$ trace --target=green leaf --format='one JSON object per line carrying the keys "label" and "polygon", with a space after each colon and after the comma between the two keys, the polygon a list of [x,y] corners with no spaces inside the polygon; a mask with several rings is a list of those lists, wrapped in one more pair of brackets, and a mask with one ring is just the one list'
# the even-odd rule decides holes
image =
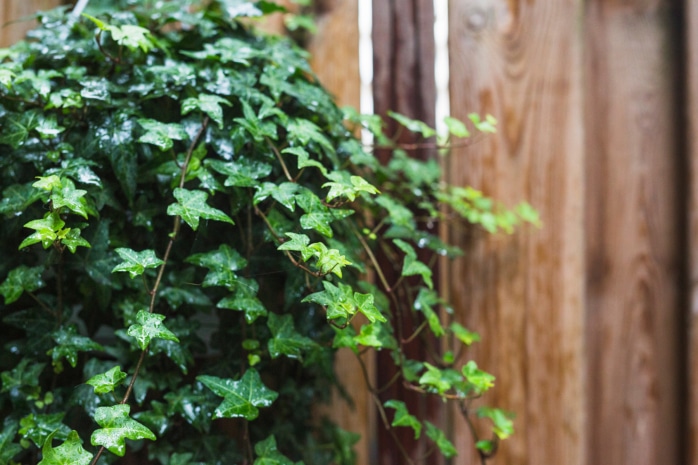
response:
{"label": "green leaf", "polygon": [[213,391],[217,395],[224,398],[223,402],[215,409],[214,418],[224,418],[243,417],[248,420],[254,420],[259,416],[259,407],[269,407],[277,398],[279,394],[267,388],[262,382],[259,374],[255,369],[249,368],[240,380],[236,381],[205,375],[198,376],[196,379]]}
{"label": "green leaf", "polygon": [[442,302],[437,293],[431,289],[421,288],[414,304],[415,309],[422,312],[426,319],[430,329],[435,336],[439,337],[445,334],[445,331],[441,323],[438,313],[433,308],[434,305],[442,304]]}
{"label": "green leaf", "polygon": [[43,267],[29,267],[21,265],[10,271],[7,277],[0,286],[0,294],[3,295],[6,306],[18,300],[24,292],[32,292],[46,285],[42,280],[41,276],[43,272]]}
{"label": "green leaf", "polygon": [[301,252],[304,261],[309,260],[316,252],[309,247],[310,239],[306,234],[286,233],[286,235],[292,240],[286,240],[278,246],[277,250],[288,250]]}
{"label": "green leaf", "polygon": [[42,220],[33,220],[25,224],[24,227],[35,230],[35,232],[23,240],[18,248],[21,249],[30,245],[40,242],[45,250],[49,247],[59,238],[58,234],[65,225],[58,212],[54,210],[53,212],[47,212]]}
{"label": "green leaf", "polygon": [[[417,255],[413,247],[401,239],[394,239],[393,241],[405,254],[402,271],[402,276],[409,276],[420,275],[429,288],[433,289],[432,273],[431,269],[424,263],[418,260]],[[441,334],[437,334],[438,337]]]}
{"label": "green leaf", "polygon": [[111,33],[113,39],[120,45],[126,46],[128,48],[133,52],[139,48],[145,53],[154,48],[154,42],[152,39],[152,35],[148,29],[134,25],[123,25],[121,26],[108,26],[108,29]]}
{"label": "green leaf", "polygon": [[443,394],[452,388],[454,379],[448,376],[448,370],[442,370],[426,362],[423,364],[428,370],[419,378],[419,384],[426,387],[431,388],[439,394]]}
{"label": "green leaf", "polygon": [[493,441],[491,440],[479,440],[475,445],[477,449],[485,453],[486,454],[490,454],[494,451],[495,445]]}
{"label": "green leaf", "polygon": [[14,149],[18,149],[28,138],[30,133],[39,125],[40,117],[39,111],[34,110],[10,114],[0,125],[3,129],[0,132],[0,144],[5,144],[9,145]]}
{"label": "green leaf", "polygon": [[428,138],[436,135],[436,131],[425,123],[421,121],[410,118],[398,113],[392,111],[388,111],[387,114],[407,129],[412,132],[421,134],[423,138]]}
{"label": "green leaf", "polygon": [[281,153],[295,155],[297,158],[297,168],[300,170],[307,167],[314,167],[319,169],[323,175],[327,176],[328,173],[326,168],[318,161],[310,159],[310,154],[305,148],[298,146],[294,147],[288,147],[283,149]]}
{"label": "green leaf", "polygon": [[131,278],[132,279],[144,273],[147,268],[156,268],[165,263],[156,256],[154,251],[149,249],[139,252],[137,252],[129,248],[118,248],[114,250],[120,256],[123,261],[117,265],[112,269],[112,273],[119,272],[128,272]]}
{"label": "green leaf", "polygon": [[415,417],[408,412],[406,405],[404,402],[392,399],[385,402],[384,406],[388,408],[394,408],[396,411],[391,426],[396,426],[411,427],[414,431],[415,435],[414,438],[415,440],[419,438],[421,434],[422,426],[421,422]]}
{"label": "green leaf", "polygon": [[148,143],[155,145],[162,151],[167,151],[173,147],[173,140],[183,140],[188,137],[181,124],[173,123],[163,123],[156,120],[142,118],[137,121],[147,132],[139,138],[139,142]]}
{"label": "green leaf", "polygon": [[130,409],[130,405],[126,404],[119,404],[111,407],[98,407],[95,412],[94,419],[102,428],[95,430],[91,437],[91,444],[95,446],[99,445],[104,446],[111,452],[120,457],[125,456],[125,439],[135,440],[144,439],[156,440],[156,437],[148,428],[129,417]]}
{"label": "green leaf", "polygon": [[464,138],[470,136],[470,133],[467,128],[463,122],[453,117],[448,116],[444,118],[444,122],[448,129],[449,133],[456,137]]}
{"label": "green leaf", "polygon": [[86,201],[84,197],[87,191],[75,188],[75,184],[68,178],[62,178],[60,187],[54,187],[51,194],[52,207],[55,211],[65,206],[70,211],[87,219],[88,217],[88,209]]}
{"label": "green leaf", "polygon": [[208,196],[207,192],[196,190],[189,190],[181,188],[176,188],[173,193],[178,203],[170,204],[167,210],[167,214],[173,216],[179,216],[194,230],[198,229],[200,218],[215,220],[234,224],[233,220],[223,212],[206,204]]}
{"label": "green leaf", "polygon": [[135,338],[140,348],[144,351],[153,338],[157,338],[177,342],[180,340],[174,334],[162,324],[166,316],[155,313],[150,313],[144,310],[137,312],[136,319],[137,323],[130,326],[127,332],[128,335]]}
{"label": "green leaf", "polygon": [[58,366],[58,361],[64,357],[72,367],[77,367],[78,351],[100,351],[104,350],[102,346],[88,337],[80,336],[77,332],[77,328],[73,325],[65,326],[54,332],[52,336],[56,344],[49,352],[52,358],[54,366]]}
{"label": "green leaf", "polygon": [[452,442],[448,440],[444,432],[428,421],[425,421],[424,424],[426,428],[426,435],[433,441],[434,441],[441,452],[446,458],[451,458],[457,456],[458,452]]}
{"label": "green leaf", "polygon": [[468,330],[457,322],[453,322],[449,328],[457,338],[467,346],[471,345],[472,343],[480,341],[480,337],[478,333],[472,332]]}
{"label": "green leaf", "polygon": [[351,176],[347,173],[343,171],[333,171],[326,176],[334,182],[323,183],[322,188],[331,187],[326,196],[326,201],[329,202],[338,197],[346,197],[350,202],[354,201],[359,193],[364,192],[371,194],[376,194],[380,193],[378,189],[359,176]]}
{"label": "green leaf", "polygon": [[486,133],[496,133],[496,128],[497,120],[491,115],[486,115],[484,122],[479,115],[475,113],[469,113],[468,117],[479,131]]}
{"label": "green leaf", "polygon": [[272,359],[276,359],[281,355],[285,355],[290,358],[302,359],[303,352],[316,348],[316,344],[310,339],[297,333],[294,326],[292,315],[286,314],[280,316],[274,313],[270,313],[268,317],[267,324],[271,332],[272,337],[268,342],[268,348]]}
{"label": "green leaf", "polygon": [[77,432],[72,430],[65,441],[59,446],[55,448],[52,445],[52,441],[56,432],[51,433],[46,439],[42,448],[42,459],[38,465],[89,465],[94,457],[82,447],[82,441]]}
{"label": "green leaf", "polygon": [[56,435],[56,439],[66,439],[71,429],[62,422],[66,412],[59,412],[51,414],[36,414],[32,413],[24,417],[20,421],[20,426],[19,433],[25,439],[29,439],[39,448],[45,445],[47,438],[52,434]]}
{"label": "green leaf", "polygon": [[295,211],[295,197],[299,189],[298,183],[286,182],[279,184],[266,182],[257,187],[257,191],[254,196],[253,201],[255,205],[261,202],[270,196],[282,205],[291,211]]}
{"label": "green leaf", "polygon": [[239,158],[232,162],[226,162],[219,160],[208,160],[205,162],[206,166],[221,174],[226,175],[227,179],[223,182],[225,186],[248,187],[255,187],[259,184],[259,180],[269,175],[272,171],[272,166],[266,163],[248,158]]}
{"label": "green leaf", "polygon": [[61,133],[65,130],[65,127],[58,125],[55,115],[52,114],[47,116],[40,118],[39,123],[35,129],[38,132],[42,139],[49,139],[57,137]]}
{"label": "green leaf", "polygon": [[0,373],[1,387],[0,392],[8,392],[16,388],[21,389],[25,387],[33,388],[39,386],[39,378],[45,366],[45,363],[37,363],[28,358],[24,358],[11,370]]}
{"label": "green leaf", "polygon": [[382,322],[387,322],[387,320],[381,313],[374,304],[374,296],[371,294],[363,294],[356,292],[354,294],[354,300],[359,311],[366,316],[368,320],[372,323],[377,321]]}
{"label": "green leaf", "polygon": [[248,278],[236,278],[234,283],[235,291],[233,295],[226,297],[217,303],[217,308],[223,308],[241,311],[245,312],[245,319],[248,324],[253,323],[258,317],[267,315],[267,310],[262,303],[256,296],[259,286],[256,280]]}
{"label": "green leaf", "polygon": [[378,321],[377,322],[365,325],[362,326],[358,335],[354,337],[355,343],[368,347],[374,347],[380,349],[393,349],[397,347],[395,339],[391,333],[391,327]]}
{"label": "green leaf", "polygon": [[322,243],[313,243],[302,251],[303,258],[307,261],[306,254],[311,253],[317,259],[316,266],[323,274],[333,273],[340,278],[342,277],[342,268],[352,264],[349,260],[336,249],[328,249],[326,245]]}
{"label": "green leaf", "polygon": [[77,248],[81,246],[83,247],[90,248],[91,244],[81,236],[81,230],[78,228],[70,228],[66,233],[60,240],[61,244],[67,247],[71,253],[75,253]]}
{"label": "green leaf", "polygon": [[513,420],[513,414],[500,409],[487,407],[482,406],[476,411],[479,418],[489,418],[493,423],[493,431],[499,439],[506,439],[514,433]]}
{"label": "green leaf", "polygon": [[41,191],[39,192],[29,184],[13,184],[3,190],[2,197],[2,201],[0,201],[0,213],[8,216],[21,214],[31,205],[42,197]]}
{"label": "green leaf", "polygon": [[295,465],[292,461],[278,451],[275,437],[272,435],[266,439],[255,444],[255,452],[257,457],[253,465]]}
{"label": "green leaf", "polygon": [[0,433],[0,465],[9,465],[14,463],[11,459],[23,450],[20,445],[12,442],[17,432],[17,426],[16,421],[11,421],[7,417]]}
{"label": "green leaf", "polygon": [[103,394],[111,392],[127,378],[127,374],[121,371],[120,366],[116,366],[106,372],[95,375],[85,382],[87,384],[93,386],[95,394]]}
{"label": "green leaf", "polygon": [[226,244],[222,244],[215,250],[191,255],[185,261],[194,264],[198,266],[207,268],[210,270],[204,279],[203,284],[204,287],[217,286],[222,286],[231,289],[235,289],[239,279],[235,272],[244,269],[247,265],[247,261],[242,257],[238,251]]}
{"label": "green leaf", "polygon": [[462,373],[467,380],[472,386],[476,394],[479,395],[485,392],[494,386],[495,377],[491,374],[478,369],[476,362],[471,360],[462,368]]}
{"label": "green leaf", "polygon": [[208,94],[200,94],[197,98],[186,98],[182,103],[181,108],[182,115],[185,115],[197,109],[208,115],[221,129],[223,126],[223,110],[221,105],[231,106],[231,103],[226,99],[219,96]]}

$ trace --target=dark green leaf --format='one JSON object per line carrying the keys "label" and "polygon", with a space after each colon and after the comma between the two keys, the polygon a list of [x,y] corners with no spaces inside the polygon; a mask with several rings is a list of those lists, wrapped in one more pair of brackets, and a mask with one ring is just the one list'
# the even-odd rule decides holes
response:
{"label": "dark green leaf", "polygon": [[191,226],[193,230],[197,230],[199,224],[200,218],[215,220],[234,224],[233,220],[223,212],[206,204],[208,196],[207,192],[196,190],[189,190],[181,188],[175,188],[174,193],[177,203],[170,205],[167,210],[167,214],[173,216],[180,216],[185,222]]}
{"label": "dark green leaf", "polygon": [[262,383],[259,373],[254,369],[248,369],[240,380],[236,381],[205,375],[198,376],[197,380],[204,384],[217,395],[224,398],[223,402],[215,409],[214,418],[223,418],[242,417],[248,420],[254,420],[259,416],[259,407],[268,407],[278,398],[278,393],[269,389]]}
{"label": "dark green leaf", "polygon": [[0,432],[0,465],[9,465],[13,463],[12,461],[13,457],[23,450],[19,444],[12,442],[17,432],[17,427],[16,420],[11,422],[9,418],[6,418],[3,427],[2,432]]}
{"label": "dark green leaf", "polygon": [[130,405],[126,404],[120,404],[110,407],[100,407],[96,409],[94,420],[102,427],[94,432],[91,437],[91,444],[95,446],[99,445],[104,446],[111,452],[118,456],[123,457],[125,454],[125,440],[128,439],[134,440],[143,439],[157,440],[155,436],[148,428],[129,417],[130,409]]}
{"label": "dark green leaf", "polygon": [[39,449],[43,446],[50,435],[54,435],[57,439],[62,440],[67,439],[70,429],[62,421],[65,415],[65,412],[50,414],[30,414],[20,420],[20,426],[19,433],[26,439],[30,439]]}
{"label": "dark green leaf", "polygon": [[[248,278],[241,278],[237,277],[233,285],[235,289],[234,294],[227,297],[218,302],[217,307],[241,311],[245,312],[245,319],[248,324],[253,323],[258,317],[267,315],[267,311],[263,304],[256,296],[259,286],[256,280]],[[229,284],[227,287],[231,287]]]}
{"label": "dark green leaf", "polygon": [[12,114],[6,118],[0,126],[3,129],[0,132],[0,144],[5,144],[10,145],[15,150],[26,141],[30,133],[39,125],[40,117],[39,113],[34,109],[29,111]]}
{"label": "dark green leaf", "polygon": [[24,292],[32,292],[46,285],[41,278],[43,267],[29,267],[21,265],[11,271],[0,287],[0,294],[3,294],[6,306],[19,299]]}
{"label": "dark green leaf", "polygon": [[268,317],[267,324],[273,337],[268,342],[269,353],[273,359],[277,358],[281,355],[285,355],[290,358],[295,358],[302,359],[302,354],[307,351],[316,347],[315,343],[310,339],[297,333],[294,325],[292,315],[286,314],[280,316],[274,313],[270,313]]}
{"label": "dark green leaf", "polygon": [[73,368],[77,365],[78,351],[102,351],[104,347],[87,337],[78,335],[76,327],[73,325],[62,327],[53,333],[53,338],[56,343],[55,347],[49,351],[55,367],[61,358],[65,358]]}
{"label": "dark green leaf", "polygon": [[462,373],[470,384],[472,385],[476,394],[479,395],[485,392],[494,386],[495,377],[489,373],[483,371],[478,368],[476,362],[470,360],[462,369]]}
{"label": "dark green leaf", "polygon": [[257,457],[253,465],[295,465],[292,461],[278,451],[275,437],[272,435],[266,439],[255,444],[255,452]]}
{"label": "dark green leaf", "polygon": [[155,145],[162,151],[170,150],[173,146],[173,140],[181,140],[186,139],[187,135],[181,125],[176,123],[164,123],[151,119],[139,119],[138,122],[147,132],[139,138],[139,142],[148,143]]}
{"label": "dark green leaf", "polygon": [[205,94],[201,94],[196,98],[191,98],[185,99],[182,103],[182,115],[186,115],[192,111],[197,109],[208,115],[221,129],[223,126],[223,110],[221,105],[231,106],[231,103],[226,99],[215,95]]}
{"label": "dark green leaf", "polygon": [[205,162],[206,166],[221,174],[226,175],[227,179],[223,182],[225,186],[249,187],[254,187],[259,184],[258,180],[268,176],[272,170],[272,166],[263,162],[246,158],[242,158],[231,162],[225,162],[218,160],[208,160]]}

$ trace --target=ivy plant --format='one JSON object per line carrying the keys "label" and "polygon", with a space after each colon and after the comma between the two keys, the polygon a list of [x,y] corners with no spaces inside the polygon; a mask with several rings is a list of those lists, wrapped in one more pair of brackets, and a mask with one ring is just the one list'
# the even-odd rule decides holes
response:
{"label": "ivy plant", "polygon": [[[471,403],[494,386],[494,377],[466,358],[464,349],[480,337],[454,321],[453,311],[441,297],[431,271],[438,257],[456,258],[460,252],[442,241],[434,224],[460,220],[493,233],[509,231],[523,221],[537,223],[536,212],[526,203],[508,210],[475,189],[442,184],[438,160],[416,161],[387,135],[379,118],[339,109],[314,76],[303,51],[284,38],[260,35],[251,29],[249,18],[281,9],[269,1],[221,0],[123,1],[94,2],[82,17],[73,15],[65,8],[38,14],[40,25],[26,40],[0,51],[0,254],[2,348],[0,352],[0,464],[38,463],[42,465],[131,463],[190,464],[351,464],[356,436],[313,414],[313,406],[326,401],[337,382],[332,361],[338,348],[350,348],[361,361],[367,350],[389,351],[394,362],[394,383],[459,404],[467,422],[488,422],[493,435],[475,441],[484,460],[513,429],[508,412]],[[419,418],[403,401],[378,397],[386,389],[365,380],[386,428],[412,428],[415,438],[426,435],[439,453],[450,458],[458,453],[440,427]],[[474,116],[468,124],[447,120],[453,138],[494,129],[494,119]],[[355,136],[359,128],[372,132],[377,142],[393,151],[391,161],[384,165]],[[404,346],[421,339],[426,344],[454,346],[420,361],[406,358]],[[394,112],[391,116],[406,129],[431,138],[434,129]],[[410,335],[401,322],[408,316],[418,322]]]}

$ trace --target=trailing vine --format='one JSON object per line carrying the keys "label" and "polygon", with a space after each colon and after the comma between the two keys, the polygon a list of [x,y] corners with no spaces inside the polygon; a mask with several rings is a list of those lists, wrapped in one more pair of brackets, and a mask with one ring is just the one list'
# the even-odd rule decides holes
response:
{"label": "trailing vine", "polygon": [[[169,2],[122,0],[107,7],[96,1],[82,16],[70,15],[65,8],[39,14],[40,27],[11,48],[0,50],[0,214],[4,216],[0,232],[0,284],[3,345],[0,354],[0,464],[32,463],[85,465],[115,463],[208,464],[351,464],[356,436],[313,414],[313,406],[326,401],[336,383],[333,356],[340,347],[353,351],[361,363],[364,379],[385,428],[412,428],[416,439],[425,433],[437,451],[449,458],[458,452],[440,427],[418,417],[399,399],[382,400],[381,394],[392,384],[456,403],[468,424],[487,417],[493,436],[475,441],[483,462],[514,429],[508,412],[472,403],[494,385],[494,377],[466,358],[466,349],[480,337],[457,323],[431,278],[437,256],[457,258],[461,251],[441,241],[434,224],[464,221],[493,233],[510,232],[522,222],[538,223],[536,212],[526,203],[508,210],[473,188],[444,185],[437,160],[417,161],[385,134],[380,118],[338,108],[310,71],[304,52],[285,39],[255,34],[244,19],[279,10],[273,2],[173,0]],[[390,351],[396,372],[387,386],[373,385],[362,356],[368,350]],[[450,145],[474,132],[493,132],[495,120],[472,115],[468,125],[449,117]],[[392,149],[392,160],[384,166],[353,136],[359,128],[372,132],[378,145]],[[436,132],[423,123],[392,112],[398,124],[429,139]],[[417,340],[432,347],[424,360],[410,360],[402,349]],[[404,335],[403,317],[417,320],[413,333]]]}

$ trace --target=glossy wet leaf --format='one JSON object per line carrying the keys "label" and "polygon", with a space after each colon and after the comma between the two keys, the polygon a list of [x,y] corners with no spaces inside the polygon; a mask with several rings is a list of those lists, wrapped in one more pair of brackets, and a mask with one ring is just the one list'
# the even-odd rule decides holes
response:
{"label": "glossy wet leaf", "polygon": [[257,318],[267,315],[267,310],[259,298],[256,297],[259,287],[258,283],[253,279],[236,277],[232,284],[226,287],[234,288],[233,294],[229,295],[218,302],[217,308],[221,308],[235,310],[244,312],[245,316],[245,320],[249,325],[258,319]]}
{"label": "glossy wet leaf", "polygon": [[65,358],[72,367],[76,367],[78,359],[78,352],[93,351],[102,351],[104,347],[88,337],[79,335],[75,326],[65,326],[54,332],[52,336],[56,345],[50,352],[54,365],[60,360]]}
{"label": "glossy wet leaf", "polygon": [[25,439],[31,440],[38,448],[42,447],[49,436],[52,435],[57,439],[62,440],[66,440],[71,429],[66,425],[62,421],[65,416],[63,412],[48,414],[30,414],[20,420],[20,426],[19,433]]}
{"label": "glossy wet leaf", "polygon": [[93,456],[83,448],[81,440],[77,432],[73,430],[61,445],[54,448],[52,442],[56,433],[51,433],[47,438],[42,449],[42,459],[38,465],[88,465],[91,463]]}
{"label": "glossy wet leaf", "polygon": [[130,406],[126,404],[119,404],[111,407],[100,407],[96,409],[94,419],[101,428],[94,431],[91,437],[91,444],[95,446],[99,445],[104,446],[111,452],[120,457],[125,456],[126,446],[126,439],[136,440],[145,439],[156,440],[156,436],[146,427],[129,417],[130,410]]}
{"label": "glossy wet leaf", "polygon": [[46,213],[43,219],[33,220],[26,223],[24,227],[36,231],[21,242],[18,248],[22,249],[26,247],[40,242],[45,250],[53,245],[59,238],[59,234],[63,229],[65,223],[60,217],[57,211]]}
{"label": "glossy wet leaf", "polygon": [[445,331],[441,323],[440,317],[434,307],[435,306],[441,304],[442,302],[437,293],[432,289],[421,288],[414,304],[414,308],[422,313],[426,319],[430,329],[435,336],[441,336],[445,334]]}
{"label": "glossy wet leaf", "polygon": [[403,240],[398,239],[394,239],[393,243],[405,253],[402,271],[402,276],[409,276],[420,275],[429,288],[433,289],[432,273],[431,269],[424,263],[417,258],[417,255],[413,247]]}
{"label": "glossy wet leaf", "polygon": [[257,457],[253,465],[294,465],[294,462],[277,450],[276,438],[272,435],[266,439],[255,444],[255,452]]}
{"label": "glossy wet leaf", "polygon": [[157,313],[150,313],[144,310],[140,310],[136,316],[136,323],[132,325],[128,328],[127,334],[135,339],[139,347],[144,351],[149,345],[152,339],[156,338],[163,339],[175,342],[179,342],[177,336],[168,329],[163,323],[165,316]]}
{"label": "glossy wet leaf", "polygon": [[29,136],[30,132],[34,130],[39,124],[40,116],[37,111],[33,110],[9,116],[2,120],[0,135],[0,144],[5,144],[10,146],[15,150],[26,141]]}
{"label": "glossy wet leaf", "polygon": [[138,120],[138,123],[147,131],[139,138],[139,142],[153,144],[162,151],[170,150],[173,146],[173,140],[183,140],[188,137],[181,125],[176,123],[163,123],[156,120],[143,118]]}
{"label": "glossy wet leaf", "polygon": [[120,366],[115,366],[115,367],[103,373],[98,374],[92,377],[84,383],[93,386],[95,394],[103,394],[113,392],[116,387],[123,383],[127,376],[127,374],[120,370]]}
{"label": "glossy wet leaf", "polygon": [[243,187],[255,187],[259,184],[259,180],[269,175],[273,167],[269,164],[258,160],[254,160],[247,158],[242,158],[231,162],[226,162],[218,160],[210,160],[204,163],[206,166],[219,173],[227,176],[223,184],[228,187],[232,186]]}
{"label": "glossy wet leaf", "polygon": [[259,408],[268,407],[277,399],[278,393],[268,388],[263,384],[259,374],[255,369],[248,369],[240,380],[225,379],[207,375],[198,376],[197,379],[219,396],[224,398],[223,402],[215,409],[214,418],[230,418],[241,417],[251,421],[259,416]]}
{"label": "glossy wet leaf", "polygon": [[267,325],[272,334],[272,338],[268,342],[269,353],[273,359],[277,358],[282,355],[292,358],[302,359],[303,353],[316,347],[312,340],[298,333],[295,328],[292,315],[286,314],[280,316],[274,313],[270,313],[267,321]]}
{"label": "glossy wet leaf", "polygon": [[128,248],[117,248],[115,251],[123,261],[117,265],[112,269],[112,273],[119,272],[128,272],[131,278],[132,279],[144,273],[147,268],[157,268],[165,262],[158,258],[153,250],[145,250],[138,252]]}
{"label": "glossy wet leaf", "polygon": [[4,423],[2,431],[0,431],[0,465],[9,465],[14,457],[23,450],[19,444],[12,442],[17,432],[17,427],[16,420],[12,421],[7,418]]}
{"label": "glossy wet leaf", "polygon": [[238,251],[227,244],[222,244],[216,249],[211,251],[194,254],[189,256],[186,261],[209,270],[202,284],[204,287],[217,286],[222,286],[233,290],[237,285],[239,278],[235,272],[244,269],[247,265],[247,261]]}
{"label": "glossy wet leaf", "polygon": [[500,409],[488,407],[481,407],[476,411],[479,418],[489,418],[493,424],[493,428],[492,430],[499,439],[506,439],[514,433],[513,418],[513,414]]}
{"label": "glossy wet leaf", "polygon": [[35,202],[40,199],[42,194],[29,184],[13,184],[3,190],[2,195],[2,200],[0,200],[0,214],[7,215],[16,215],[22,212]]}
{"label": "glossy wet leaf", "polygon": [[233,220],[222,211],[209,206],[206,202],[209,196],[206,192],[197,190],[190,190],[177,187],[174,191],[174,196],[177,202],[168,206],[167,215],[180,216],[193,230],[197,230],[201,218],[214,220],[234,224]]}
{"label": "glossy wet leaf", "polygon": [[185,99],[182,103],[182,115],[185,115],[197,109],[209,116],[219,127],[223,127],[223,110],[222,105],[231,106],[231,103],[226,99],[216,95],[206,94],[200,94],[198,97]]}
{"label": "glossy wet leaf", "polygon": [[19,299],[24,292],[32,292],[46,285],[42,279],[43,267],[29,267],[21,265],[10,271],[7,277],[0,286],[0,294],[3,294],[6,306]]}

